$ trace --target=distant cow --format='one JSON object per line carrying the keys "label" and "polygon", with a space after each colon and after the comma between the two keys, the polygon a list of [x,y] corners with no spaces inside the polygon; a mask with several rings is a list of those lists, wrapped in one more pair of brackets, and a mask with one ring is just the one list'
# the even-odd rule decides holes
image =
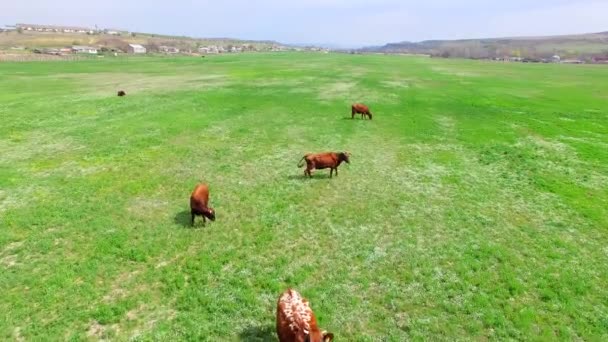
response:
{"label": "distant cow", "polygon": [[370,121],[372,118],[372,114],[369,109],[369,107],[365,105],[360,103],[356,103],[351,106],[351,112],[352,114],[351,119],[354,119],[356,113],[357,114],[361,114],[363,119],[365,116],[369,117]]}
{"label": "distant cow", "polygon": [[323,169],[330,168],[330,178],[332,178],[334,170],[337,177],[338,175],[338,166],[343,162],[350,163],[350,153],[346,152],[327,152],[323,153],[313,154],[311,153],[307,154],[302,158],[298,164],[298,167],[301,167],[305,164],[301,161],[305,161],[307,166],[303,174],[312,177],[312,170],[319,169]]}
{"label": "distant cow", "polygon": [[321,331],[317,325],[315,316],[307,300],[300,295],[296,290],[288,289],[279,297],[277,305],[276,322],[277,334],[280,342],[329,342],[333,340],[333,334],[325,331]]}
{"label": "distant cow", "polygon": [[118,91],[117,95],[120,96],[121,96],[121,97],[126,95],[126,92],[122,90],[121,90],[119,91]]}
{"label": "distant cow", "polygon": [[207,184],[198,184],[194,189],[192,193],[190,198],[191,216],[191,225],[194,225],[195,216],[202,216],[203,219],[203,223],[205,223],[205,217],[215,222],[215,213],[214,209],[208,206],[209,198],[209,188]]}

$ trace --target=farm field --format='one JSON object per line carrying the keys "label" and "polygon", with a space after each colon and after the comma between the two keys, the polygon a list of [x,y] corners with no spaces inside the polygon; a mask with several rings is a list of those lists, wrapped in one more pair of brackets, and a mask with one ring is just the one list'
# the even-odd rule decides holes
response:
{"label": "farm field", "polygon": [[[334,333],[337,341],[476,340],[608,340],[608,67],[513,64],[391,56],[288,53],[211,56],[204,58],[134,58],[68,62],[0,63],[0,340],[178,340],[275,341],[275,311],[278,295],[290,285],[309,299],[321,327]],[[318,170],[310,180],[295,166],[306,152],[350,151],[352,164],[340,166],[339,176],[329,179],[329,170]],[[198,181],[209,182],[217,221],[189,227],[189,194]],[[372,120],[350,119],[350,103],[368,103],[374,115]],[[118,89],[125,89],[127,97],[116,97]]]}

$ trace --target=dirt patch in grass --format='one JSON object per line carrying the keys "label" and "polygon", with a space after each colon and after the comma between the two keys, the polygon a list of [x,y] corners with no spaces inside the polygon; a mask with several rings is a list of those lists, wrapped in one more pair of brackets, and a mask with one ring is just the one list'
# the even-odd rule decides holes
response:
{"label": "dirt patch in grass", "polygon": [[218,74],[210,74],[206,75],[196,74],[166,75],[135,73],[97,73],[93,74],[63,74],[55,76],[62,79],[67,79],[79,84],[81,90],[89,94],[107,96],[115,96],[118,90],[124,90],[127,94],[127,96],[144,92],[168,92],[180,90],[200,90],[221,87],[229,83],[227,75]]}
{"label": "dirt patch in grass", "polygon": [[35,188],[31,186],[26,187],[14,188],[10,189],[10,191],[0,190],[0,214],[10,209],[13,209],[25,206],[32,201],[32,197],[34,193],[45,194],[46,190],[43,188]]}
{"label": "dirt patch in grass", "polygon": [[327,84],[322,86],[319,92],[319,98],[326,100],[348,96],[349,96],[352,91],[357,84],[354,82],[349,82],[343,81],[345,82],[338,82]]}
{"label": "dirt patch in grass", "polygon": [[318,99],[322,101],[342,100],[346,103],[366,102],[367,103],[381,102],[386,103],[396,103],[399,99],[399,95],[392,93],[381,92],[371,89],[366,86],[353,81],[340,81],[336,82],[330,83],[320,85],[318,89]]}
{"label": "dirt patch in grass", "polygon": [[164,199],[155,198],[151,197],[139,197],[134,199],[129,203],[127,208],[128,212],[137,217],[147,217],[156,213],[164,213],[170,204]]}
{"label": "dirt patch in grass", "polygon": [[382,84],[387,87],[392,88],[409,88],[411,83],[412,83],[412,80],[406,79],[396,79],[392,80],[387,80],[381,81],[381,85]]}
{"label": "dirt patch in grass", "polygon": [[448,116],[440,116],[436,118],[436,121],[439,126],[444,133],[444,136],[448,137],[452,137],[456,132],[456,121],[452,118]]}
{"label": "dirt patch in grass", "polygon": [[87,330],[87,336],[90,337],[94,337],[100,339],[101,339],[106,329],[106,327],[98,322],[94,321],[89,324],[89,326]]}
{"label": "dirt patch in grass", "polygon": [[4,266],[2,267],[10,268],[15,266],[18,264],[17,261],[17,255],[9,255],[0,259],[0,265]]}
{"label": "dirt patch in grass", "polygon": [[83,149],[85,146],[78,144],[69,137],[62,137],[53,135],[40,131],[35,131],[22,134],[16,134],[11,136],[7,139],[0,139],[0,164],[9,164],[13,162],[30,160],[38,156],[51,156],[59,153],[70,152]]}
{"label": "dirt patch in grass", "polygon": [[24,241],[14,241],[16,242],[12,242],[6,245],[2,251],[1,250],[0,254],[5,254],[17,249],[23,245]]}
{"label": "dirt patch in grass", "polygon": [[438,67],[440,66],[433,66],[431,69],[437,73],[446,75],[462,77],[478,77],[481,75],[480,74],[473,72],[459,69],[452,67],[444,66]]}

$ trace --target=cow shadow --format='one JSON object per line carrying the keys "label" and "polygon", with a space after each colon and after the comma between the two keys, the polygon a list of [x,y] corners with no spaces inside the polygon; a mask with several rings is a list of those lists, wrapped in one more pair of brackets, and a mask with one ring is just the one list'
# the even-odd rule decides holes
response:
{"label": "cow shadow", "polygon": [[251,326],[246,328],[239,333],[239,340],[247,342],[260,341],[277,341],[276,334],[274,330],[274,327],[270,325],[264,326]]}
{"label": "cow shadow", "polygon": [[314,173],[311,179],[307,176],[301,175],[291,175],[287,176],[287,179],[290,180],[312,180],[329,179],[329,173],[325,174],[327,175],[316,173]]}
{"label": "cow shadow", "polygon": [[184,227],[191,227],[191,212],[188,210],[184,210],[179,212],[174,216],[174,223],[178,225],[180,225]]}
{"label": "cow shadow", "polygon": [[346,120],[353,120],[351,121],[359,120],[370,121],[369,119],[361,117],[357,117],[357,116],[354,118],[348,117],[344,117],[341,119]]}

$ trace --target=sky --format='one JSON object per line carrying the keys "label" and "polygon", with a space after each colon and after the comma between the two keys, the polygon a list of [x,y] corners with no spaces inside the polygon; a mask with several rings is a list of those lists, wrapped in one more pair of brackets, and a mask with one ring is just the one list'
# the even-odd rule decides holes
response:
{"label": "sky", "polygon": [[124,29],[139,32],[182,35],[205,38],[218,37],[277,41],[290,44],[323,44],[339,47],[355,47],[385,44],[391,42],[428,40],[550,35],[608,31],[608,0],[374,0],[219,0],[215,1],[159,0],[107,0],[95,1],[73,0],[0,0],[0,26],[18,23],[39,24],[50,24]]}

